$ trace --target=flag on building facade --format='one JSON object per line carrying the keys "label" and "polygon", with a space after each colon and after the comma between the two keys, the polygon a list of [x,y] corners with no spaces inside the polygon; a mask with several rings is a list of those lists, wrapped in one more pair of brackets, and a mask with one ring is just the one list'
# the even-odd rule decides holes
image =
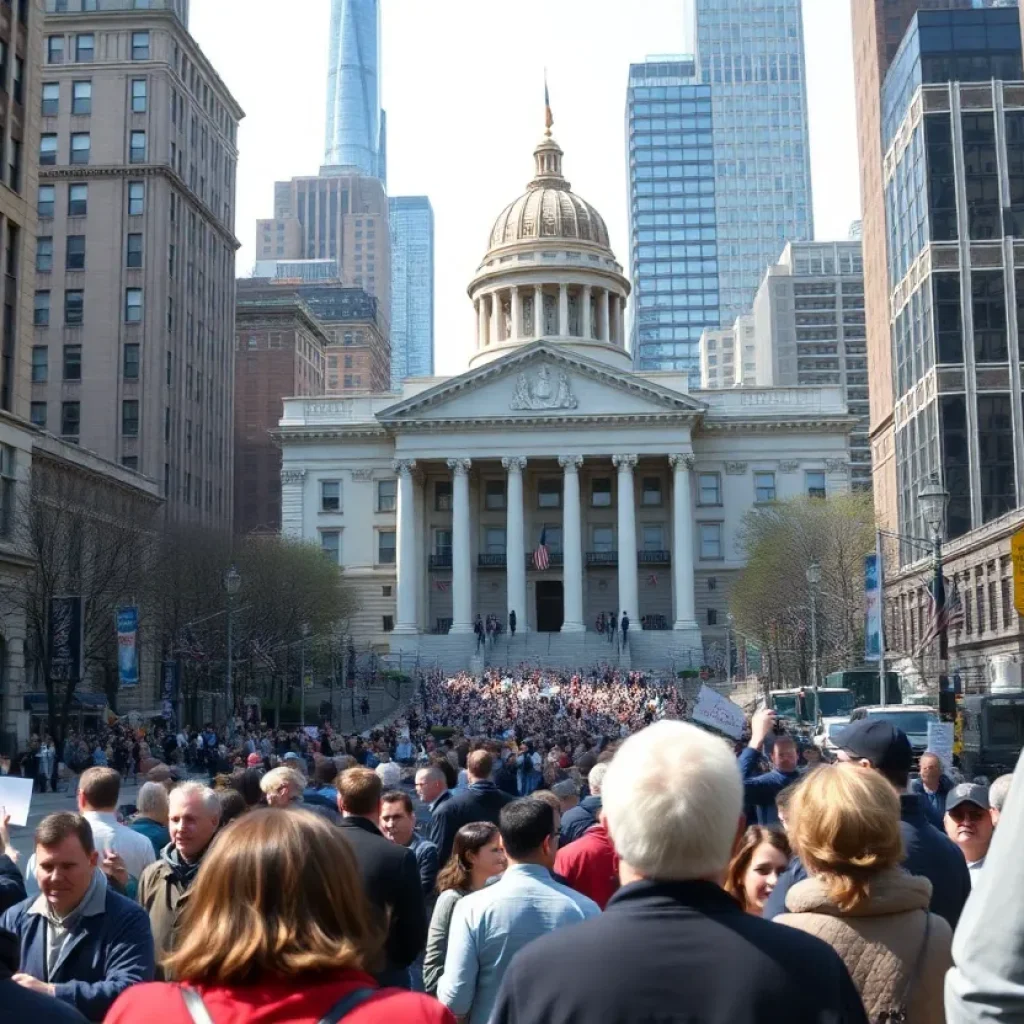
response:
{"label": "flag on building facade", "polygon": [[966,618],[956,579],[952,582],[948,598],[946,594],[946,581],[940,572],[935,578],[927,591],[928,601],[928,621],[927,626],[915,651],[915,657],[919,657],[936,639],[941,640],[940,659],[944,660],[948,659],[947,636],[949,629],[961,626]]}
{"label": "flag on building facade", "polygon": [[546,544],[546,525],[542,530],[539,543],[533,554],[533,566],[539,571],[543,571],[548,569],[550,564],[550,559],[548,550]]}

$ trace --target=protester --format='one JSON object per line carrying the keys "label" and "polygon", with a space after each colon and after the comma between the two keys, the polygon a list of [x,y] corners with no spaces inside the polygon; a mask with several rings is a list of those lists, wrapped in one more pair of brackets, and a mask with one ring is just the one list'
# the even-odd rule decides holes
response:
{"label": "protester", "polygon": [[411,850],[415,856],[421,884],[428,911],[431,910],[439,867],[437,846],[415,832],[416,821],[413,802],[407,793],[401,790],[393,790],[383,794],[380,819],[381,830],[388,839],[400,846]]}
{"label": "protester", "polygon": [[467,1016],[470,1024],[488,1024],[502,978],[515,954],[533,940],[565,926],[601,914],[597,905],[591,899],[555,882],[551,876],[558,840],[553,809],[543,801],[527,798],[512,802],[501,809],[499,828],[509,866],[498,882],[459,900],[453,913],[443,975],[437,986],[437,998],[458,1016]]}
{"label": "protester", "polygon": [[1005,806],[1007,796],[1011,788],[1014,777],[1012,773],[1007,773],[996,778],[989,787],[989,793],[990,813],[994,827],[998,825]]}
{"label": "protester", "polygon": [[597,823],[602,807],[602,784],[609,765],[603,762],[595,765],[591,770],[588,777],[589,795],[580,801],[577,806],[569,810],[563,817],[560,832],[560,844],[563,848],[581,837],[586,831]]}
{"label": "protester", "polygon": [[155,782],[147,782],[140,788],[136,801],[137,813],[129,828],[146,837],[151,843],[158,858],[162,849],[171,841],[167,826],[168,814],[168,793],[164,786]]}
{"label": "protester", "polygon": [[427,807],[432,816],[436,809],[451,798],[446,777],[441,768],[436,764],[432,764],[418,770],[415,777],[415,789],[418,797]]}
{"label": "protester", "polygon": [[228,823],[243,815],[250,809],[245,800],[239,792],[232,788],[215,791],[220,804],[220,823],[222,827]]}
{"label": "protester", "polygon": [[739,764],[744,782],[744,804],[755,809],[759,824],[769,827],[778,823],[775,801],[779,792],[802,777],[798,767],[798,751],[795,739],[787,734],[775,734],[771,754],[772,769],[764,774],[759,771],[761,751],[776,722],[775,712],[769,709],[763,709],[755,714],[751,723],[751,737],[747,746],[739,756]]}
{"label": "protester", "polygon": [[573,889],[589,897],[603,910],[612,896],[619,889],[618,857],[602,817],[578,839],[566,847],[559,849],[555,858],[554,873]]}
{"label": "protester", "polygon": [[[20,943],[19,967],[12,980],[23,987],[70,1004],[90,1021],[101,1021],[118,995],[130,986],[154,978],[154,947],[147,916],[138,905],[109,889],[105,875],[97,869],[98,859],[93,829],[85,816],[64,812],[46,816],[35,831],[35,875],[41,895],[24,900],[0,916],[0,931],[14,932]],[[149,841],[132,832],[151,849]]]}
{"label": "protester", "polygon": [[972,886],[976,883],[977,874],[983,869],[994,830],[987,787],[971,783],[963,783],[952,788],[946,798],[945,829],[947,834],[963,853],[968,867]]}
{"label": "protester", "polygon": [[[320,1019],[344,1020],[346,1024],[390,1024],[409,1020],[428,1024],[455,1024],[447,1010],[423,995],[377,988],[371,974],[380,953],[382,936],[364,894],[353,854],[339,830],[307,811],[254,810],[229,826],[202,866],[182,918],[181,943],[166,965],[179,984],[141,985],[122,996],[109,1015],[106,1024],[137,1024],[141,1021],[158,1021],[162,1024],[192,1024],[196,1020],[231,1021],[237,1024],[313,1024]],[[207,1017],[191,1015],[186,999],[197,1002]]]}
{"label": "protester", "polygon": [[[788,867],[791,857],[790,845],[785,833],[753,824],[747,828],[739,848],[729,866],[724,888],[736,899],[747,913],[761,916],[766,902],[774,889],[779,877]],[[789,794],[795,792],[791,786],[782,793]]]}
{"label": "protester", "polygon": [[149,916],[158,963],[173,948],[175,935],[183,904],[220,824],[221,804],[216,792],[197,782],[186,782],[171,792],[168,816],[170,842],[161,852],[160,860],[147,868],[139,884],[138,901]]}
{"label": "protester", "polygon": [[264,772],[258,768],[248,767],[232,773],[229,786],[240,793],[248,807],[263,806],[266,802],[261,785]]}
{"label": "protester", "polygon": [[304,793],[304,802],[309,802],[319,797],[327,801],[329,805],[333,806],[336,800],[336,790],[335,783],[338,773],[337,766],[332,758],[321,757],[316,762],[312,781]]}
{"label": "protester", "polygon": [[560,802],[561,812],[563,816],[579,804],[579,786],[572,778],[560,780],[551,786],[551,790]]}
{"label": "protester", "polygon": [[86,1018],[73,1007],[48,995],[28,989],[13,979],[19,968],[19,945],[17,936],[8,931],[0,930],[0,1005],[3,1009],[2,1018],[14,1022],[31,1022],[35,1024],[85,1024]]}
{"label": "protester", "polygon": [[926,752],[921,755],[919,766],[919,778],[911,781],[910,792],[917,794],[921,797],[929,821],[938,828],[942,830],[946,807],[947,794],[953,787],[953,782],[943,771],[942,760],[933,752]]}
{"label": "protester", "polygon": [[[610,900],[605,914],[567,930],[537,939],[521,952],[507,971],[494,1010],[492,1024],[577,1024],[583,1020],[628,1024],[673,1019],[683,1013],[688,1024],[817,1024],[827,1021],[867,1024],[859,996],[841,959],[821,941],[749,916],[721,889],[742,823],[743,785],[732,749],[720,739],[688,723],[662,721],[626,739],[616,754],[602,785],[603,813],[619,855],[621,888]],[[572,949],[572,971],[565,970],[565,949]]]}
{"label": "protester", "polygon": [[932,884],[925,878],[912,876],[900,867],[904,853],[900,824],[900,799],[892,786],[877,772],[852,770],[843,764],[820,768],[799,787],[791,804],[791,840],[810,877],[791,887],[786,898],[787,912],[775,920],[824,939],[842,956],[863,999],[869,1019],[905,1021],[909,1024],[943,1024],[943,978],[951,963],[952,930],[945,919],[928,911]]}
{"label": "protester", "polygon": [[424,990],[434,995],[443,970],[447,951],[451,920],[456,905],[465,895],[481,890],[489,880],[503,873],[507,866],[507,859],[501,843],[498,827],[490,823],[481,822],[462,826],[456,835],[451,858],[438,874],[437,883],[438,896],[430,922],[423,971]]}
{"label": "protester", "polygon": [[341,832],[352,848],[367,896],[378,912],[381,925],[386,924],[386,964],[377,976],[381,984],[408,987],[408,969],[424,946],[427,932],[427,915],[416,858],[413,852],[386,839],[379,829],[382,789],[380,779],[371,769],[356,766],[338,776],[338,810],[342,813]]}
{"label": "protester", "polygon": [[18,854],[10,843],[9,828],[9,816],[0,806],[0,913],[20,902],[27,897],[25,885],[17,863]]}
{"label": "protester", "polygon": [[388,752],[384,751],[379,754],[380,763],[374,769],[381,780],[383,790],[392,790],[401,785],[401,770],[398,764],[392,761]]}
{"label": "protester", "polygon": [[298,771],[292,768],[282,766],[271,770],[262,776],[260,785],[268,806],[279,808],[285,808],[293,804],[301,804],[305,787],[305,779]]}

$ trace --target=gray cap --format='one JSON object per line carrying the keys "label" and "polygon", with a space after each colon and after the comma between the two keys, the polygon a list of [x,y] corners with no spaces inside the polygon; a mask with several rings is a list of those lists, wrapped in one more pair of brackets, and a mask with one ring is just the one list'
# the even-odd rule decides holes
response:
{"label": "gray cap", "polygon": [[301,761],[303,760],[297,753],[293,752],[287,752],[283,757],[282,761]]}
{"label": "gray cap", "polygon": [[956,786],[948,793],[946,801],[946,812],[948,813],[961,804],[969,802],[984,810],[988,810],[990,806],[988,791],[988,787],[972,783],[963,783]]}

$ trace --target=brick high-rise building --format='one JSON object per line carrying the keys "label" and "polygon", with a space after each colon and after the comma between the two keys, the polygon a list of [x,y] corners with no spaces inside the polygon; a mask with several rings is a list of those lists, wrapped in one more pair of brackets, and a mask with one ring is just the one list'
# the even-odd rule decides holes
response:
{"label": "brick high-rise building", "polygon": [[32,422],[162,483],[171,520],[228,528],[231,522],[233,343],[236,238],[234,232],[237,125],[243,112],[187,30],[188,0],[104,0],[49,0],[42,34],[40,180],[35,198],[39,220],[30,393]]}

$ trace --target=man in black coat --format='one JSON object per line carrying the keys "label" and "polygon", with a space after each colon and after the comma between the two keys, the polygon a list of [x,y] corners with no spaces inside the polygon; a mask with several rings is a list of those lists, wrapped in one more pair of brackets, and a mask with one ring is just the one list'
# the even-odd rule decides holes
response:
{"label": "man in black coat", "polygon": [[416,858],[412,850],[395,844],[385,838],[378,827],[381,806],[382,782],[373,770],[354,766],[338,776],[338,808],[343,817],[340,826],[343,835],[353,849],[365,891],[371,903],[382,915],[387,915],[386,966],[376,977],[381,986],[409,988],[409,967],[425,947],[428,923]]}
{"label": "man in black coat", "polygon": [[516,798],[501,791],[491,780],[493,763],[491,755],[486,750],[476,750],[468,756],[466,766],[469,783],[468,789],[435,808],[431,821],[428,839],[437,846],[439,863],[443,868],[451,854],[456,833],[463,825],[475,822],[488,822],[498,825],[501,808]]}
{"label": "man in black coat", "polygon": [[608,762],[600,762],[591,769],[587,782],[590,791],[577,805],[566,812],[561,819],[559,844],[563,848],[578,839],[590,828],[597,824],[602,807],[601,788],[603,779],[608,767]]}
{"label": "man in black coat", "polygon": [[[603,785],[603,816],[620,858],[620,887],[601,916],[536,939],[516,954],[505,973],[490,1024],[576,1024],[580,1021],[631,1024],[684,1019],[694,1024],[868,1024],[863,1005],[846,966],[834,950],[818,938],[747,914],[722,888],[734,843],[745,828],[742,784],[733,753],[722,740],[688,723],[664,720],[626,739],[610,766]],[[573,970],[565,970],[565,951],[571,951]]]}

